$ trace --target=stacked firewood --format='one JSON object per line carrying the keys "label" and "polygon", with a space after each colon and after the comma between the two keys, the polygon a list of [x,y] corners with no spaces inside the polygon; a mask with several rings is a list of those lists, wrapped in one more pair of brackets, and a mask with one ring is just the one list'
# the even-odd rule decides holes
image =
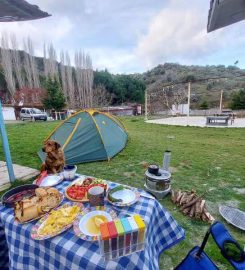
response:
{"label": "stacked firewood", "polygon": [[190,191],[176,191],[172,190],[171,197],[172,202],[181,207],[180,208],[180,209],[184,215],[187,215],[192,218],[200,219],[206,222],[212,223],[214,221],[214,217],[207,211],[205,200],[204,201],[203,197],[205,194],[198,196],[194,190]]}

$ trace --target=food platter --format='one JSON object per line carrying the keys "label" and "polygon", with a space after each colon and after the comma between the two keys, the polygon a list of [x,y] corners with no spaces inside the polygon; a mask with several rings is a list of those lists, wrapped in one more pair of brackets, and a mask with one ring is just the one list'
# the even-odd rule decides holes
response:
{"label": "food platter", "polygon": [[115,211],[109,207],[102,206],[100,207],[92,207],[83,209],[82,211],[77,217],[74,222],[73,227],[75,234],[80,238],[86,241],[94,241],[98,240],[99,234],[100,236],[99,229],[99,225],[104,222],[112,221],[112,220],[117,218],[117,215]]}
{"label": "food platter", "polygon": [[[23,222],[16,221],[19,222],[20,224],[24,224],[32,222],[42,218],[43,217],[48,214],[48,212],[43,214],[42,214],[39,216],[30,220]],[[61,204],[64,199],[64,194],[60,193],[60,201],[57,205],[56,207],[58,207],[60,204],[61,206]],[[50,211],[53,209],[48,210]]]}
{"label": "food platter", "polygon": [[219,205],[219,211],[221,215],[227,222],[240,229],[244,231],[245,231],[245,212],[239,209],[229,206],[225,205],[221,205],[220,207]]}
{"label": "food platter", "polygon": [[56,174],[52,174],[54,175],[48,175],[42,178],[40,181],[37,178],[34,182],[32,183],[37,184],[37,180],[38,180],[38,185],[41,187],[48,187],[48,186],[50,187],[58,185],[63,179],[62,175]]}
{"label": "food platter", "polygon": [[60,192],[56,189],[51,187],[49,188],[36,188],[35,190],[35,194],[32,196],[28,198],[23,199],[20,201],[15,203],[14,210],[15,219],[17,222],[22,224],[31,222],[35,220],[39,219],[45,215],[53,209],[59,206],[62,202],[64,198],[64,194]]}
{"label": "food platter", "polygon": [[73,203],[75,204],[65,204],[53,210],[42,218],[32,227],[31,232],[31,237],[36,240],[41,240],[48,239],[60,234],[65,231],[72,227],[72,225],[75,219],[83,207],[83,204]]}
{"label": "food platter", "polygon": [[39,187],[38,186],[34,184],[25,184],[27,185],[22,185],[14,188],[6,192],[2,195],[1,202],[6,206],[10,207],[14,206],[15,203],[22,200],[23,199],[28,198],[34,195],[35,193],[35,189]]}
{"label": "food platter", "polygon": [[87,194],[89,188],[96,185],[102,186],[106,189],[108,188],[107,184],[105,180],[89,177],[82,176],[73,181],[65,190],[65,196],[70,200],[76,202],[89,202]]}
{"label": "food platter", "polygon": [[108,198],[108,202],[112,204],[113,205],[121,207],[128,206],[129,206],[136,203],[140,198],[140,194],[136,188],[132,188],[127,186],[119,185],[118,186],[114,188],[109,190],[107,198]]}

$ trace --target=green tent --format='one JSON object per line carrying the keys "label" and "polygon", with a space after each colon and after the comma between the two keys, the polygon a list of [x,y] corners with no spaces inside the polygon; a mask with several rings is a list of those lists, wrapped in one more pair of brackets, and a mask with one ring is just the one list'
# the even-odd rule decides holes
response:
{"label": "green tent", "polygon": [[[74,164],[93,161],[108,160],[114,156],[125,147],[128,137],[124,127],[120,121],[115,117],[109,114],[89,109],[91,110],[84,110],[80,111],[63,121],[45,140],[54,140],[59,142],[63,148],[66,160],[66,164],[72,165]],[[45,153],[39,150],[38,154],[43,161],[45,158]]]}

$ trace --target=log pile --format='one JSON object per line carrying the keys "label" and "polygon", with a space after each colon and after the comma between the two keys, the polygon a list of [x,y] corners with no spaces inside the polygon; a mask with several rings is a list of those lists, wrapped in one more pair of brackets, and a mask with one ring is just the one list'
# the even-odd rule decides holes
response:
{"label": "log pile", "polygon": [[202,221],[211,223],[214,221],[214,217],[207,211],[205,200],[204,201],[203,197],[205,193],[200,196],[198,196],[194,190],[190,191],[176,191],[172,190],[171,197],[172,202],[181,207],[180,208],[180,209],[184,215],[186,215],[192,218],[201,219]]}

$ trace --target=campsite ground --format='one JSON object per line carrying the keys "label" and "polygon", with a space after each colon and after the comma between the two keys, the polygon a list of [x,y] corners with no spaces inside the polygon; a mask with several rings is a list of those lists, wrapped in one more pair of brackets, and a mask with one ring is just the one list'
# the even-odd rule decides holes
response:
{"label": "campsite ground", "polygon": [[[195,188],[199,194],[210,188],[209,193],[205,196],[210,212],[218,219],[222,219],[218,213],[218,205],[223,204],[229,204],[245,210],[245,202],[244,198],[245,188],[245,129],[223,129],[209,128],[187,127],[146,124],[141,117],[122,118],[129,133],[129,140],[126,148],[110,161],[82,164],[78,165],[78,172],[138,187],[143,188],[145,168],[143,166],[144,162],[161,164],[164,150],[168,149],[172,151],[171,165],[173,173],[172,188],[177,189],[189,190]],[[38,123],[27,122],[7,125],[7,129],[13,162],[35,168],[40,168],[40,161],[36,152],[41,146],[43,140],[57,124],[57,122],[50,122]],[[160,201],[164,207],[168,209],[181,226],[186,230],[186,239],[166,252],[160,258],[160,269],[171,269],[176,266],[193,246],[200,244],[208,225],[200,221],[195,221],[182,215],[167,197]],[[206,251],[214,260],[220,269],[231,269],[223,259],[213,241],[209,241]],[[244,245],[245,239],[244,233],[225,223],[235,237]],[[0,160],[3,160],[3,150],[0,144]]]}

